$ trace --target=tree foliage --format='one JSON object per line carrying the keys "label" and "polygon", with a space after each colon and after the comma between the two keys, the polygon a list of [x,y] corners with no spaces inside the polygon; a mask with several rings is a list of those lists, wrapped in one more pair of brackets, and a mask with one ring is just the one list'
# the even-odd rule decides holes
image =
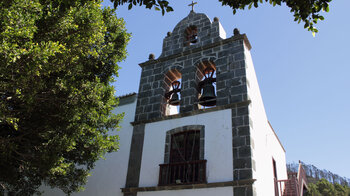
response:
{"label": "tree foliage", "polygon": [[130,36],[125,29],[123,20],[116,17],[114,10],[109,8],[101,9],[101,2],[97,0],[3,0],[0,3],[0,152],[0,195],[9,192],[15,195],[31,195],[38,192],[38,187],[43,184],[62,189],[67,194],[80,190],[95,162],[105,154],[118,149],[118,139],[115,134],[111,135],[106,132],[118,128],[118,123],[123,115],[113,115],[111,111],[117,103],[114,97],[114,89],[110,84],[117,73],[118,67],[117,63],[125,58],[126,54],[125,48]]}
{"label": "tree foliage", "polygon": [[312,183],[308,184],[308,191],[306,195],[309,196],[346,196],[350,195],[350,187],[349,187],[346,185],[341,185],[337,183],[333,184],[328,181],[325,179],[321,179],[314,184]]}
{"label": "tree foliage", "polygon": [[[304,23],[304,27],[313,33],[317,33],[318,31],[314,25],[320,20],[324,20],[324,17],[320,13],[322,11],[329,12],[329,3],[333,0],[307,0],[309,1],[301,0],[219,0],[223,6],[228,6],[232,8],[234,14],[240,9],[244,10],[247,7],[249,10],[253,6],[256,8],[265,1],[266,2],[274,6],[279,5],[286,4],[286,6],[290,8],[290,12],[293,13],[294,21],[297,21],[299,24],[302,20]],[[161,10],[163,15],[167,12],[173,11],[173,8],[169,4],[168,0],[111,0],[114,4],[115,7],[125,4],[128,4],[128,8],[131,9],[134,5],[144,6],[149,9],[153,7],[157,10]]]}

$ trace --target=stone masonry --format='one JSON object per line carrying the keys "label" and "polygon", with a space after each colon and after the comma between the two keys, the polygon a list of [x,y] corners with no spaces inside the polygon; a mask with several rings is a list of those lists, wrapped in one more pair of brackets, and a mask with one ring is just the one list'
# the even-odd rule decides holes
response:
{"label": "stone masonry", "polygon": [[[141,63],[142,70],[135,118],[135,122],[147,120],[154,118],[159,118],[165,115],[165,110],[166,100],[163,95],[169,90],[170,81],[166,81],[166,74],[171,70],[175,69],[180,72],[182,77],[181,90],[180,113],[198,109],[198,97],[199,93],[196,88],[198,84],[199,80],[198,76],[202,65],[208,63],[215,65],[217,81],[216,85],[217,89],[217,106],[244,101],[247,100],[247,83],[245,73],[245,66],[244,47],[251,47],[245,35],[238,34],[228,39],[220,38],[219,33],[220,25],[218,20],[211,22],[209,18],[204,14],[198,14],[192,12],[185,18],[184,18],[164,40],[162,55],[157,59],[151,59],[145,63]],[[185,30],[189,25],[195,25],[198,29],[198,43],[190,46],[183,46]]]}
{"label": "stone masonry", "polygon": [[[216,70],[216,107],[231,106],[232,116],[232,125],[233,175],[233,181],[246,180],[252,180],[252,175],[254,167],[254,161],[252,158],[252,149],[255,143],[251,140],[250,133],[252,124],[249,118],[249,98],[247,94],[247,88],[249,88],[249,83],[246,78],[246,64],[244,50],[250,50],[251,47],[245,34],[241,34],[235,29],[234,35],[228,38],[223,37],[224,32],[218,19],[216,17],[213,22],[204,14],[192,12],[177,24],[173,31],[168,33],[164,39],[162,53],[159,58],[155,59],[151,54],[149,60],[140,64],[142,70],[135,116],[134,131],[142,133],[134,133],[133,140],[143,137],[142,129],[141,125],[151,121],[155,121],[160,120],[165,117],[166,100],[164,96],[169,90],[170,84],[181,77],[181,90],[180,111],[179,115],[198,111],[199,107],[198,103],[199,93],[197,87],[201,77],[201,72],[206,65],[212,65]],[[131,158],[132,154],[142,154],[142,147],[137,147],[132,145],[141,145],[132,142],[129,163],[128,179],[126,188],[131,187],[137,187],[138,177],[132,177],[135,172],[139,172],[139,160],[136,161],[136,165],[130,161],[136,158]],[[193,45],[185,45],[185,30],[190,26],[196,26],[198,31],[198,42]],[[253,195],[252,184],[241,186],[234,186],[234,195]],[[168,72],[180,74],[170,74],[174,77],[169,76]],[[238,104],[248,102],[248,104]]]}

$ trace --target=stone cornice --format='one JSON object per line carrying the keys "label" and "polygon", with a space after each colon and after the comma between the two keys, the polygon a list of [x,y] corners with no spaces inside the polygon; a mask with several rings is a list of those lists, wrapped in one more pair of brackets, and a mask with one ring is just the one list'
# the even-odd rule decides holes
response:
{"label": "stone cornice", "polygon": [[210,188],[224,187],[231,186],[248,186],[253,184],[256,180],[257,179],[247,179],[245,180],[238,180],[234,181],[218,182],[201,184],[197,184],[179,185],[159,186],[149,187],[139,187],[121,188],[121,189],[123,193],[135,193],[140,192],[155,191],[172,190],[191,189]]}
{"label": "stone cornice", "polygon": [[217,46],[226,44],[227,43],[239,40],[244,40],[244,43],[249,50],[251,49],[251,45],[246,35],[247,34],[239,34],[241,35],[236,35],[231,37],[214,43],[208,44],[204,46],[199,47],[184,51],[180,53],[174,54],[168,56],[150,60],[139,64],[139,65],[141,68],[145,66],[157,63],[166,61],[172,59],[198,52],[208,49],[213,48]]}
{"label": "stone cornice", "polygon": [[168,116],[164,116],[160,118],[155,118],[147,120],[138,121],[130,122],[133,126],[140,124],[143,124],[155,122],[165,120],[180,118],[194,115],[199,114],[221,110],[239,107],[248,105],[252,102],[249,100],[246,101],[228,104],[226,105],[218,106],[211,108],[204,109],[200,109],[188,112],[182,113],[177,114]]}

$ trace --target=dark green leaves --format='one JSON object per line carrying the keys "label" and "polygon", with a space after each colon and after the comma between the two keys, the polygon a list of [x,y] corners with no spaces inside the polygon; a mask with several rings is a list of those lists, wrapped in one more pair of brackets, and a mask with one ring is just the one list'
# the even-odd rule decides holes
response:
{"label": "dark green leaves", "polygon": [[145,6],[145,8],[150,9],[152,9],[153,6],[156,11],[161,11],[163,16],[166,13],[164,12],[169,12],[173,11],[173,9],[170,5],[169,7],[169,2],[165,0],[111,0],[111,2],[114,2],[114,6],[115,8],[121,5],[125,4],[129,4],[127,9],[131,9],[133,5]]}
{"label": "dark green leaves", "polygon": [[118,140],[116,135],[109,135],[109,131],[115,130],[122,116],[112,114],[113,109],[117,102],[114,96],[114,89],[110,84],[117,73],[118,67],[117,63],[126,57],[126,45],[129,39],[129,35],[125,30],[124,21],[115,17],[115,10],[108,8],[102,10],[98,1],[92,0],[81,0],[73,1],[67,0],[47,1],[31,0],[27,1],[19,0],[0,1],[0,58],[0,184],[0,196],[6,191],[13,191],[21,195],[31,195],[37,192],[38,187],[44,183],[50,186],[59,188],[68,193],[80,190],[85,183],[89,172],[94,166],[95,162],[106,153],[118,150]]}
{"label": "dark green leaves", "polygon": [[[314,33],[319,32],[314,26],[318,20],[322,20],[325,18],[319,12],[324,11],[329,12],[329,3],[333,0],[312,0],[308,1],[302,0],[264,0],[274,6],[284,3],[289,7],[294,16],[294,21],[298,21],[299,24],[302,20],[304,23],[304,28],[305,28]],[[129,9],[132,9],[132,4],[142,6],[146,6],[146,8],[150,9],[155,5],[155,10],[160,11],[161,9],[163,16],[167,12],[174,11],[169,5],[168,1],[164,0],[111,0],[114,4],[115,7],[122,5],[125,3],[129,3]],[[230,6],[233,10],[233,14],[236,14],[237,9],[244,9],[247,5],[250,10],[253,5],[256,9],[258,7],[259,3],[263,3],[263,0],[219,0],[223,6]]]}

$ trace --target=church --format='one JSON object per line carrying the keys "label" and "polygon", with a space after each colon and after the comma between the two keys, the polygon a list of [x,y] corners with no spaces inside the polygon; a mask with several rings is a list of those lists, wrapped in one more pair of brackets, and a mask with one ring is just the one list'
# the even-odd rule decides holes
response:
{"label": "church", "polygon": [[[287,174],[285,154],[285,150],[278,138],[267,118],[259,88],[250,51],[251,45],[246,35],[235,29],[227,35],[216,16],[212,21],[204,13],[197,13],[193,11],[176,25],[172,32],[168,32],[163,41],[162,52],[158,58],[151,54],[146,62],[140,63],[142,70],[138,92],[119,97],[120,103],[115,112],[119,113],[124,112],[125,116],[118,133],[120,137],[120,151],[106,155],[106,160],[99,161],[89,180],[85,191],[72,195],[157,196],[210,196],[214,195],[221,196],[297,196],[302,195],[307,186],[301,166],[298,174]],[[63,195],[56,190],[46,190],[44,195]]]}

